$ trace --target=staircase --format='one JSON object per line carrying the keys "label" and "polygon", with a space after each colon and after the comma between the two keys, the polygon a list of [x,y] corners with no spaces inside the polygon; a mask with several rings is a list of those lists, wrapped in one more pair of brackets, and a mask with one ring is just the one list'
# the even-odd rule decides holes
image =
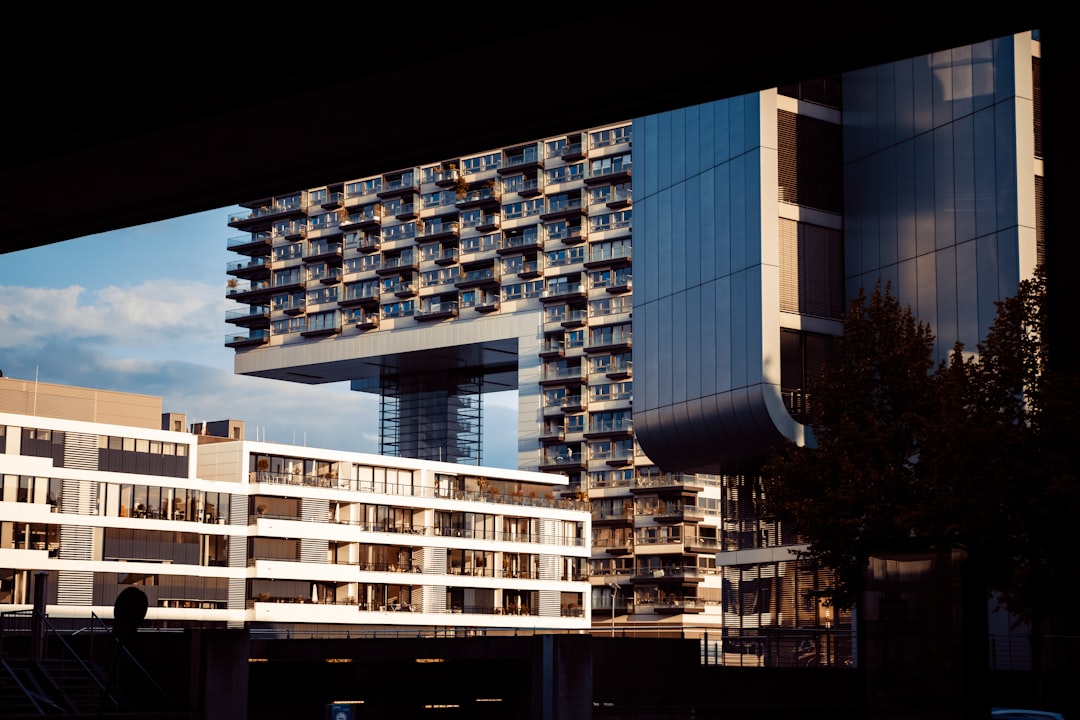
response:
{"label": "staircase", "polygon": [[108,671],[110,667],[115,670],[122,661],[126,673],[140,672],[145,687],[160,688],[95,615],[94,627],[76,643],[80,651],[73,649],[72,637],[57,632],[43,615],[35,615],[36,610],[0,613],[0,717],[15,720],[52,717],[116,720],[131,718],[191,718],[191,713],[176,710],[176,706],[160,690],[151,707],[138,706],[120,692]]}

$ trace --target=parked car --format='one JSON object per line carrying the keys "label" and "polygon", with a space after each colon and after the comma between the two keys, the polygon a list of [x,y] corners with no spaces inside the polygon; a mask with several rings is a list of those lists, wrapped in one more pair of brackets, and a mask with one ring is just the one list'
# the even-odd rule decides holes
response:
{"label": "parked car", "polygon": [[990,711],[992,720],[1065,720],[1064,715],[1056,712],[1028,709],[1006,708],[994,708]]}

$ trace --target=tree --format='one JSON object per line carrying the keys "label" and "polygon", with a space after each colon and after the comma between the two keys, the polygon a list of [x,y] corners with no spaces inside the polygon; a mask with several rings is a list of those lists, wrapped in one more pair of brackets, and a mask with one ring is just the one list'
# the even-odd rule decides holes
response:
{"label": "tree", "polygon": [[828,600],[838,607],[853,607],[860,589],[863,567],[869,550],[888,546],[911,535],[911,512],[920,503],[916,474],[919,450],[926,433],[926,416],[932,396],[933,336],[927,324],[919,323],[880,282],[869,299],[861,290],[846,315],[837,361],[810,389],[810,420],[818,446],[811,448],[788,443],[772,457],[763,470],[766,512],[788,523],[808,546],[803,556],[835,571],[835,583]]}
{"label": "tree", "polygon": [[932,332],[879,285],[869,299],[860,292],[845,318],[838,363],[826,371],[812,394],[811,423],[818,446],[800,448],[791,442],[774,454],[763,470],[767,513],[790,524],[808,547],[803,555],[835,570],[837,581],[829,599],[842,608],[854,606],[869,553],[904,546],[912,537],[964,545],[987,594],[996,593],[1010,612],[1039,629],[1072,630],[1072,599],[1080,584],[1074,571],[1073,528],[1080,513],[1080,484],[1076,475],[1078,444],[1072,433],[1078,394],[1074,374],[1054,362],[1042,340],[1046,321],[1046,274],[1039,268],[1032,279],[1021,283],[1015,296],[997,303],[997,315],[985,339],[972,354],[957,344],[945,363],[932,367]]}

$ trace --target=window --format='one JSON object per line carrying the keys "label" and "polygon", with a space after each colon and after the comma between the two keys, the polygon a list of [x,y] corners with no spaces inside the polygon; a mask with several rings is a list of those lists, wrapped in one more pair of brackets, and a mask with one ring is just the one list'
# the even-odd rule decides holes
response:
{"label": "window", "polygon": [[338,298],[338,288],[335,286],[329,286],[308,291],[307,296],[307,303],[311,305],[337,302]]}
{"label": "window", "polygon": [[337,329],[340,327],[340,315],[338,310],[334,310],[328,312],[318,313],[308,316],[308,331],[315,331]]}
{"label": "window", "polygon": [[590,328],[590,346],[597,346],[626,343],[630,342],[631,334],[631,326],[628,322],[623,324],[602,326]]}
{"label": "window", "polygon": [[610,230],[623,230],[631,228],[632,210],[624,210],[615,212],[591,216],[590,221],[592,230],[598,232]]}
{"label": "window", "polygon": [[548,184],[554,184],[579,180],[584,177],[584,163],[576,163],[576,164],[552,168],[547,171],[546,178]]}
{"label": "window", "polygon": [[462,169],[465,174],[471,174],[496,169],[500,166],[501,160],[501,153],[496,152],[486,155],[464,159],[462,162]]}
{"label": "window", "polygon": [[625,125],[625,126],[597,131],[590,134],[591,145],[594,149],[622,143],[629,142],[632,135],[632,125]]}
{"label": "window", "polygon": [[551,251],[547,253],[548,267],[556,267],[580,263],[584,261],[584,246],[577,246],[572,248],[568,248]]}
{"label": "window", "polygon": [[274,261],[282,261],[300,258],[303,254],[303,244],[299,242],[294,242],[283,245],[279,245],[273,249]]}
{"label": "window", "polygon": [[524,188],[524,175],[515,175],[504,178],[503,185],[503,190],[505,193],[518,192]]}
{"label": "window", "polygon": [[384,240],[393,241],[416,238],[417,224],[414,220],[409,222],[384,228],[383,233]]}
{"label": "window", "polygon": [[274,287],[280,287],[288,285],[299,284],[302,282],[301,271],[300,267],[294,267],[276,271],[274,273]]}
{"label": "window", "polygon": [[430,208],[439,207],[443,205],[453,203],[449,199],[448,194],[440,191],[424,194],[422,197],[423,207]]}
{"label": "window", "polygon": [[472,228],[481,224],[483,213],[482,209],[477,208],[471,210],[465,211],[460,214],[460,220],[463,228]]}
{"label": "window", "polygon": [[525,217],[535,216],[540,214],[543,212],[544,204],[544,198],[540,197],[524,201],[524,208],[523,213]]}
{"label": "window", "polygon": [[599,177],[617,174],[629,171],[631,166],[631,155],[625,154],[592,160],[590,164],[590,177]]}
{"label": "window", "polygon": [[631,272],[631,268],[620,268],[616,269],[603,269],[589,272],[590,286],[594,288],[619,287],[630,285]]}
{"label": "window", "polygon": [[510,203],[503,206],[503,217],[506,219],[514,219],[524,217],[524,202],[513,202],[515,203]]}
{"label": "window", "polygon": [[410,301],[388,303],[383,306],[383,317],[387,319],[403,317],[409,317],[415,314],[415,301],[409,300]]}

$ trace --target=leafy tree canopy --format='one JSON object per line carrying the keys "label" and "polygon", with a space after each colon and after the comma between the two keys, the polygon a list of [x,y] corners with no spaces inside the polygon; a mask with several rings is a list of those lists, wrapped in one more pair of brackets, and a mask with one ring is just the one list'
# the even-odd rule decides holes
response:
{"label": "leafy tree canopy", "polygon": [[852,607],[858,595],[868,554],[907,546],[913,538],[948,541],[966,546],[989,592],[999,593],[1008,609],[1024,620],[1069,618],[1072,594],[1080,588],[1071,562],[1072,528],[1080,515],[1080,486],[1076,474],[1076,443],[1070,427],[1077,396],[1074,374],[1054,366],[1042,338],[1046,322],[1045,275],[1041,268],[1032,279],[1021,283],[1015,296],[998,303],[995,322],[975,354],[957,344],[947,361],[935,368],[932,359],[934,338],[927,324],[918,322],[880,282],[869,298],[861,291],[845,316],[839,358],[811,389],[811,420],[818,446],[811,448],[788,444],[774,454],[762,472],[766,498],[765,512],[791,525],[808,548],[803,555],[835,570],[837,582],[830,599],[837,606]]}

